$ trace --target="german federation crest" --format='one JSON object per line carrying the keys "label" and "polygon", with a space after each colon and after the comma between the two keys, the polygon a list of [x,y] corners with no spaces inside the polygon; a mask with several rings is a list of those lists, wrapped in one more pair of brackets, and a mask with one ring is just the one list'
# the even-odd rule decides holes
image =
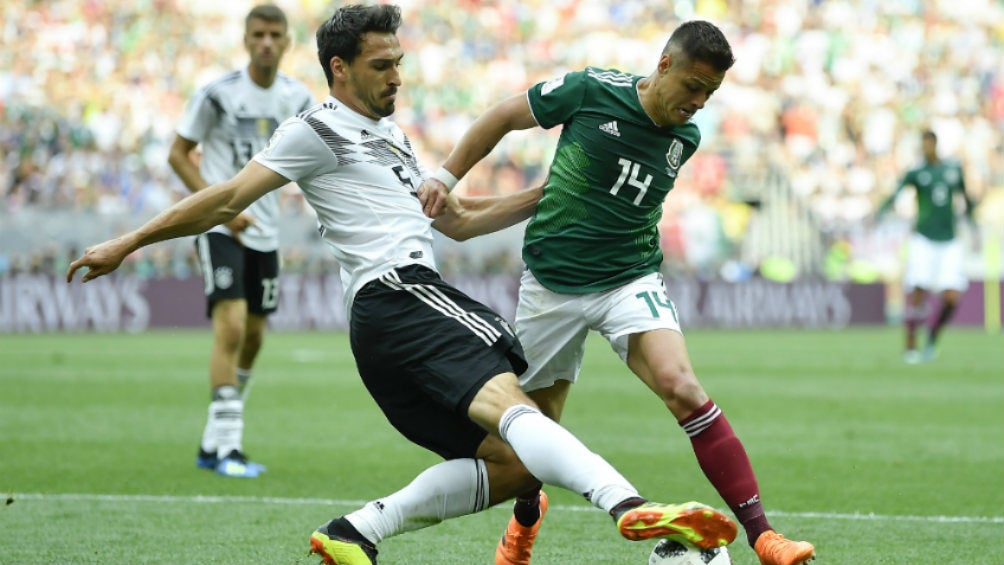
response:
{"label": "german federation crest", "polygon": [[666,171],[669,176],[673,178],[677,177],[678,170],[681,164],[683,149],[683,144],[678,138],[674,138],[671,143],[665,157],[668,165]]}

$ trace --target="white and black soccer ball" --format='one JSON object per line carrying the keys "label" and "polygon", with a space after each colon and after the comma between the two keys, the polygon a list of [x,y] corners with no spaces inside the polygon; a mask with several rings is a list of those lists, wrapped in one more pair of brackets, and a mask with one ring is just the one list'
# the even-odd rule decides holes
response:
{"label": "white and black soccer ball", "polygon": [[732,560],[725,546],[704,550],[669,539],[662,539],[653,549],[648,560],[648,565],[732,565]]}

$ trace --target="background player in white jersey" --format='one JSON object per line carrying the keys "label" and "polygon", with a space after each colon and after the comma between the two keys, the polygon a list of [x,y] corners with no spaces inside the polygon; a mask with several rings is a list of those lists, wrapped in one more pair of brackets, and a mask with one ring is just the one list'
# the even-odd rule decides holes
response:
{"label": "background player in white jersey", "polygon": [[671,536],[707,548],[731,543],[737,526],[725,515],[696,502],[671,505],[647,502],[624,477],[554,421],[543,415],[520,389],[516,374],[527,368],[521,346],[505,319],[440,279],[432,253],[432,227],[458,240],[515,224],[529,216],[540,195],[539,189],[477,200],[448,197],[448,212],[434,221],[426,216],[417,189],[426,176],[404,132],[390,119],[402,80],[398,70],[403,54],[396,34],[401,19],[399,7],[388,5],[351,5],[340,8],[317,31],[318,54],[332,95],[323,103],[283,123],[262,152],[234,177],[190,196],[134,231],[91,248],[69,266],[68,279],[85,266],[84,282],[114,270],[132,250],[161,240],[191,234],[230,220],[251,202],[291,181],[297,181],[322,226],[323,237],[338,261],[344,283],[352,349],[362,380],[390,422],[409,440],[442,456],[446,460],[423,471],[406,487],[325,524],[311,535],[311,548],[329,565],[376,565],[376,545],[384,538],[482,510],[530,488],[539,480],[577,492],[612,516],[622,536],[634,540]]}
{"label": "background player in white jersey", "polygon": [[[242,448],[243,408],[249,389],[253,366],[263,342],[267,316],[277,309],[279,268],[278,193],[269,193],[250,205],[247,210],[225,224],[216,226],[197,237],[196,243],[205,282],[207,313],[212,321],[214,340],[210,361],[211,402],[196,462],[198,466],[229,477],[256,477],[265,467],[247,460]],[[192,193],[232,177],[259,151],[282,121],[315,103],[306,85],[280,72],[279,64],[290,43],[286,16],[279,7],[267,4],[254,7],[246,16],[244,42],[251,59],[248,66],[228,73],[200,89],[188,103],[169,154],[169,164]],[[201,155],[196,155],[196,147],[201,144]]]}
{"label": "background player in white jersey", "polygon": [[[435,177],[426,184],[428,214],[436,214],[435,195],[457,182],[511,130],[563,126],[541,199],[524,235],[523,257],[527,267],[521,280],[515,325],[518,337],[525,346],[530,367],[519,382],[545,413],[558,421],[567,397],[580,372],[588,331],[599,331],[631,370],[664,402],[690,440],[701,469],[745,528],[748,541],[764,565],[798,565],[814,557],[813,545],[787,539],[774,531],[766,518],[748,454],[719,407],[710,399],[693,372],[675,307],[669,298],[660,271],[663,258],[658,230],[663,203],[683,164],[698,148],[701,133],[691,119],[721,84],[734,60],[731,47],[721,31],[711,23],[691,20],[674,30],[650,75],[642,76],[589,67],[539,84],[492,107],[473,123]],[[496,550],[496,565],[527,565],[547,501],[534,490],[517,498],[513,516]]]}

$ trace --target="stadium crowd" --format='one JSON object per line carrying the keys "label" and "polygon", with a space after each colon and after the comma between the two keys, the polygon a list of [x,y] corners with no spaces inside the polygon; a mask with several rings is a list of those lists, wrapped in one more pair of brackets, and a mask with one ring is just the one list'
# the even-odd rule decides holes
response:
{"label": "stadium crowd", "polygon": [[[676,2],[573,0],[480,1],[470,0],[401,0],[406,22],[399,35],[406,52],[402,93],[395,116],[431,169],[439,165],[467,126],[489,104],[539,81],[590,65],[647,75],[670,30],[681,20],[703,18],[722,25],[738,57],[721,90],[695,118],[703,134],[702,150],[687,164],[667,202],[662,227],[666,256],[673,269],[719,277],[727,263],[755,271],[763,258],[744,243],[766,197],[765,184],[781,184],[769,193],[806,218],[824,246],[808,273],[840,278],[853,260],[870,260],[883,272],[893,272],[907,223],[889,230],[870,222],[878,202],[894,189],[900,174],[919,160],[919,130],[933,126],[947,155],[961,159],[983,229],[1001,231],[1004,213],[1004,4],[990,0],[684,0]],[[82,246],[145,219],[187,193],[166,164],[167,149],[185,101],[200,84],[246,61],[238,23],[253,2],[206,3],[193,0],[69,0],[50,2],[7,2],[0,10],[0,191],[0,272],[59,269]],[[470,194],[511,192],[540,181],[558,132],[512,134],[460,184]],[[313,32],[332,8],[319,0],[277,1],[290,15],[294,42],[282,69],[312,86],[318,99],[326,92],[314,49]],[[297,226],[282,250],[288,269],[325,269],[326,253],[313,250],[313,222],[296,189],[283,191],[287,225]],[[191,244],[145,252],[132,259],[144,273],[184,275],[192,271]],[[518,241],[508,253],[490,253],[484,260],[458,247],[442,257],[451,265],[470,271],[519,269]]]}

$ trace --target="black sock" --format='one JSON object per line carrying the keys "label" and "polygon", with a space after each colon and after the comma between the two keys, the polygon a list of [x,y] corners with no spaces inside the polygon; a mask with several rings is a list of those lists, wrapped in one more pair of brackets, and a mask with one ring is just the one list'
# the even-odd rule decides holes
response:
{"label": "black sock", "polygon": [[527,498],[521,497],[517,497],[514,503],[513,513],[515,518],[518,523],[525,527],[531,527],[540,519],[540,497],[539,491],[531,497]]}
{"label": "black sock", "polygon": [[617,504],[610,512],[611,515],[616,522],[622,514],[647,502],[646,498],[638,497],[631,497]]}
{"label": "black sock", "polygon": [[371,547],[374,545],[364,536],[344,517],[340,517],[331,521],[322,528],[329,536],[351,541],[359,542]]}

